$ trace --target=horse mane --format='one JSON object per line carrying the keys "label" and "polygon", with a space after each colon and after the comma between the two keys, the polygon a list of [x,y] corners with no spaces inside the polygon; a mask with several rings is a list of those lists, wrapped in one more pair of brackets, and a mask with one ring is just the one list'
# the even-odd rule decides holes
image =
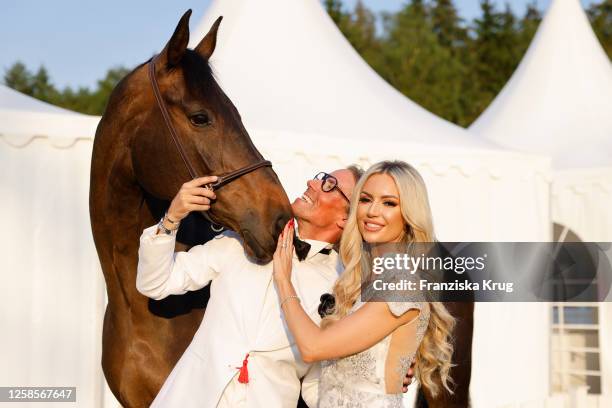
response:
{"label": "horse mane", "polygon": [[203,93],[198,96],[207,97],[214,88],[213,84],[217,84],[212,68],[207,59],[203,57],[195,51],[187,49],[181,60],[181,65],[187,89]]}
{"label": "horse mane", "polygon": [[[186,87],[190,92],[194,92],[198,97],[217,102],[223,98],[223,92],[219,92],[220,88],[215,75],[213,69],[207,60],[194,50],[186,49],[180,64],[182,69]],[[136,66],[129,74],[120,80],[111,94],[109,101],[109,105],[116,101],[118,102],[124,96],[128,89],[130,83],[129,79],[141,68],[152,61],[154,56]],[[213,107],[218,108],[219,106]]]}

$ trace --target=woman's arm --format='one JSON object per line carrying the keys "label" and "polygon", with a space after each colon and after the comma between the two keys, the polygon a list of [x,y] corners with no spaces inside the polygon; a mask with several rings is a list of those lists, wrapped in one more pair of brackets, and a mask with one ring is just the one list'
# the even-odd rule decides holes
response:
{"label": "woman's arm", "polygon": [[368,302],[355,312],[322,329],[313,322],[295,297],[296,292],[290,280],[293,249],[292,240],[293,234],[292,227],[287,226],[280,238],[274,258],[274,277],[282,307],[288,326],[294,337],[304,362],[309,363],[317,361],[344,357],[367,349],[383,339],[401,325],[409,322],[418,316],[419,310],[410,310],[398,317],[391,312],[386,302]]}
{"label": "woman's arm", "polygon": [[357,353],[369,348],[391,333],[398,327],[418,317],[419,311],[414,309],[409,311],[398,317],[394,316],[389,309],[386,302],[368,302],[355,312],[322,329],[313,322],[297,300],[286,296],[294,296],[296,292],[289,280],[284,279],[276,281],[281,301],[287,298],[282,307],[289,328],[295,339],[303,359],[306,363],[343,357]]}

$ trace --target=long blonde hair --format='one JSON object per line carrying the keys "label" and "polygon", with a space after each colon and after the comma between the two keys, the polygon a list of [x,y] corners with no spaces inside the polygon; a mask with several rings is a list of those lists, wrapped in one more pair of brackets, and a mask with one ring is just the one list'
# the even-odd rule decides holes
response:
{"label": "long blonde hair", "polygon": [[[431,212],[425,183],[416,169],[402,161],[383,161],[370,167],[357,183],[352,194],[350,211],[340,243],[340,254],[345,270],[334,285],[333,292],[335,304],[331,314],[323,318],[322,328],[346,316],[360,295],[362,282],[370,277],[363,276],[362,262],[369,256],[363,252],[363,240],[358,228],[357,217],[357,208],[362,189],[369,177],[375,174],[386,174],[392,177],[399,192],[400,210],[406,225],[403,242],[407,243],[416,242],[434,242],[435,238]],[[421,384],[434,396],[441,392],[442,386],[452,393],[449,384],[453,383],[449,375],[453,350],[451,336],[455,321],[441,302],[430,302],[430,317],[428,326],[416,353],[415,362],[415,375]]]}

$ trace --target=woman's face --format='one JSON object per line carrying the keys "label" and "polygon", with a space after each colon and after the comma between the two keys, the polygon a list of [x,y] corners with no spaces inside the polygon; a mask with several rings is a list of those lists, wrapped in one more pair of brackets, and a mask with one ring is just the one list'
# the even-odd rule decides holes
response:
{"label": "woman's face", "polygon": [[399,193],[396,185],[392,177],[386,174],[374,174],[368,178],[360,194],[357,211],[357,219],[358,227],[364,241],[371,243],[377,243],[398,242],[403,238],[405,224],[401,213],[400,206]]}

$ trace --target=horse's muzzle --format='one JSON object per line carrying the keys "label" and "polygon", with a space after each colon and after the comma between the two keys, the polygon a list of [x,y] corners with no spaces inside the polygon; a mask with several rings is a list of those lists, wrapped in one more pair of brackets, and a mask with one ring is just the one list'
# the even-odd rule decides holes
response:
{"label": "horse's muzzle", "polygon": [[291,218],[291,214],[282,214],[277,216],[271,231],[264,230],[257,233],[259,225],[253,225],[247,222],[244,228],[240,230],[240,234],[243,238],[246,252],[248,256],[252,258],[257,264],[265,264],[271,262],[275,251],[278,237],[282,231],[287,221]]}
{"label": "horse's muzzle", "polygon": [[258,241],[252,233],[248,230],[241,230],[240,234],[243,238],[244,242],[245,250],[248,256],[254,261],[259,264],[263,265],[268,263],[272,261],[273,256],[274,252],[268,244],[267,247],[269,248],[264,248],[263,244]]}

